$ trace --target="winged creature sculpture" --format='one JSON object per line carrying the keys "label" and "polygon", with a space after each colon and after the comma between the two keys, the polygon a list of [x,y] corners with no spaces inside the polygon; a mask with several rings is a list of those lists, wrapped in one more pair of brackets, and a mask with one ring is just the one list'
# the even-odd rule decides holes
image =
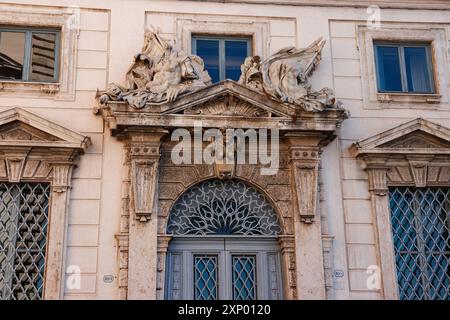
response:
{"label": "winged creature sculpture", "polygon": [[306,48],[300,49],[293,47],[289,47],[281,49],[266,60],[261,62],[258,56],[247,58],[241,68],[242,74],[239,82],[255,90],[265,93],[281,102],[298,106],[307,111],[321,111],[327,108],[341,108],[340,102],[336,102],[332,89],[324,88],[317,92],[312,91],[311,86],[308,79],[319,64],[321,59],[321,52],[326,42],[320,38]]}
{"label": "winged creature sculpture", "polygon": [[141,52],[135,55],[134,60],[126,75],[126,87],[113,83],[109,84],[107,91],[100,93],[99,98],[99,102],[103,104],[110,100],[117,101],[125,101],[134,108],[142,108],[148,103],[160,103],[174,101],[180,94],[192,91],[205,86],[211,83],[211,79],[204,67],[203,61],[200,57],[193,55],[187,55],[182,51],[175,50],[170,44],[163,40],[157,31],[151,29],[146,32],[143,48]]}

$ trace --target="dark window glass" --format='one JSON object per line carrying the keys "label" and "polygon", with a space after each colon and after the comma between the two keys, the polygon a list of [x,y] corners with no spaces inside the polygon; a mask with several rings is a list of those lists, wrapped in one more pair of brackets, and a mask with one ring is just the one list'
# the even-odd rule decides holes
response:
{"label": "dark window glass", "polygon": [[397,47],[387,47],[377,46],[378,62],[378,68],[379,90],[384,92],[388,91],[391,92],[396,91],[401,92],[402,90],[401,73],[399,59],[399,52]]}
{"label": "dark window glass", "polygon": [[375,44],[378,92],[430,93],[434,93],[433,76],[428,45],[404,45],[386,44]]}
{"label": "dark window glass", "polygon": [[406,71],[408,87],[408,91],[413,92],[422,92],[427,93],[432,91],[431,88],[430,77],[427,56],[426,47],[405,47],[404,50]]}
{"label": "dark window glass", "polygon": [[239,79],[241,72],[240,67],[243,62],[247,56],[248,48],[248,41],[233,41],[225,40],[225,78],[230,79],[237,81]]}
{"label": "dark window glass", "polygon": [[219,67],[220,69],[219,58],[219,40],[204,40],[198,39],[196,42],[196,54],[202,58],[205,64],[205,68],[208,72],[214,83],[220,81],[220,74]]}
{"label": "dark window glass", "polygon": [[59,32],[55,31],[19,28],[0,28],[0,79],[7,80],[37,81],[42,82],[57,82],[59,58],[58,54],[59,46]]}
{"label": "dark window glass", "polygon": [[52,33],[32,33],[31,62],[31,66],[29,76],[29,80],[44,81],[52,81],[54,77],[55,73],[56,47],[56,34]]}
{"label": "dark window glass", "polygon": [[246,57],[250,55],[250,39],[223,38],[193,37],[193,52],[204,60],[206,69],[211,77],[213,83],[215,83],[225,79],[238,80],[240,76],[240,67],[243,63]]}
{"label": "dark window glass", "polygon": [[393,240],[397,273],[398,292],[400,300],[450,300],[450,192],[448,188],[423,188],[401,187],[390,187],[389,194]]}
{"label": "dark window glass", "polygon": [[7,79],[18,80],[22,79],[24,59],[25,37],[25,33],[21,32],[0,32],[0,79]]}

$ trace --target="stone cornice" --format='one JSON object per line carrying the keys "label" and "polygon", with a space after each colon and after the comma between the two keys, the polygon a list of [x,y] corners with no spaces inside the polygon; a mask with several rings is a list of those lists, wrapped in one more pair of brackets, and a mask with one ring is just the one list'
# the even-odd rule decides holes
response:
{"label": "stone cornice", "polygon": [[[206,2],[234,3],[251,4],[255,4],[303,6],[346,7],[363,7],[365,8],[371,5],[376,5],[381,8],[392,9],[406,9],[439,10],[450,10],[450,2],[446,0],[431,0],[427,1],[411,0],[399,0],[395,1],[385,0],[361,0],[357,1],[347,0],[274,0],[276,1],[265,0],[206,0]],[[189,0],[192,1],[198,1],[205,2],[205,0]]]}

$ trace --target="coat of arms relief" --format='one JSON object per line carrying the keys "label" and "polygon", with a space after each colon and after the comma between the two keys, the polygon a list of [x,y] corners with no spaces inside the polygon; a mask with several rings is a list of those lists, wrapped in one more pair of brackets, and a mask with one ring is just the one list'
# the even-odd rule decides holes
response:
{"label": "coat of arms relief", "polygon": [[[152,29],[146,31],[144,43],[141,52],[135,55],[134,60],[127,73],[125,86],[114,83],[109,84],[108,89],[100,94],[98,99],[101,104],[105,104],[109,101],[123,101],[137,109],[143,108],[148,104],[161,104],[174,101],[181,95],[193,92],[204,87],[212,85],[211,79],[206,70],[203,61],[199,56],[187,54],[177,49],[162,38],[156,30]],[[259,56],[247,57],[241,67],[241,75],[238,82],[250,89],[265,95],[281,103],[291,105],[301,110],[317,112],[330,108],[342,109],[340,102],[336,101],[333,91],[329,88],[324,88],[318,91],[313,91],[308,80],[321,61],[321,53],[326,41],[319,38],[306,48],[287,47],[280,50],[264,61]]]}

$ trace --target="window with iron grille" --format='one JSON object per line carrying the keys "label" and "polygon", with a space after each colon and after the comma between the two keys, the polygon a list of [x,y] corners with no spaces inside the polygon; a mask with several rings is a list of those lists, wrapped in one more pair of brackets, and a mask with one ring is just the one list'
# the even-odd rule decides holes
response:
{"label": "window with iron grille", "polygon": [[33,300],[42,299],[44,275],[49,203],[50,185],[46,183],[0,183],[0,300],[14,299],[21,300]]}
{"label": "window with iron grille", "polygon": [[393,239],[395,252],[399,298],[403,300],[450,300],[450,193],[449,188],[428,188],[392,187],[389,191]]}

